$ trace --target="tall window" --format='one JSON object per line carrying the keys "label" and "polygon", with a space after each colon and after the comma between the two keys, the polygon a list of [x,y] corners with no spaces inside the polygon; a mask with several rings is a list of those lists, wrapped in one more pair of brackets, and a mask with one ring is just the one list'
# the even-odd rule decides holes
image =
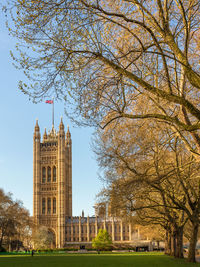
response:
{"label": "tall window", "polygon": [[53,214],[56,214],[56,198],[54,198],[53,201]]}
{"label": "tall window", "polygon": [[43,198],[42,201],[42,214],[45,214],[46,205],[45,200],[45,198]]}
{"label": "tall window", "polygon": [[54,165],[53,170],[53,182],[56,182],[56,167]]}
{"label": "tall window", "polygon": [[50,214],[51,214],[51,200],[52,199],[48,198],[47,203],[47,213]]}
{"label": "tall window", "polygon": [[46,168],[44,166],[42,169],[42,183],[45,183],[46,181]]}
{"label": "tall window", "polygon": [[49,166],[48,168],[47,181],[50,182],[51,182],[51,168]]}

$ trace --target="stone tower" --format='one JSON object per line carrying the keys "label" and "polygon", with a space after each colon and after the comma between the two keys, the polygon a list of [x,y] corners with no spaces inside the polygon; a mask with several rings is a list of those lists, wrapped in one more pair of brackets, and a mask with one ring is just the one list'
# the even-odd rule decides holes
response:
{"label": "stone tower", "polygon": [[59,248],[65,246],[65,231],[66,217],[72,216],[72,142],[69,127],[65,136],[65,132],[63,122],[61,117],[58,133],[53,127],[47,135],[46,128],[41,142],[40,129],[37,120],[35,127],[33,141],[33,216],[35,224],[38,226],[42,225],[48,227],[49,231],[54,235],[55,245]]}

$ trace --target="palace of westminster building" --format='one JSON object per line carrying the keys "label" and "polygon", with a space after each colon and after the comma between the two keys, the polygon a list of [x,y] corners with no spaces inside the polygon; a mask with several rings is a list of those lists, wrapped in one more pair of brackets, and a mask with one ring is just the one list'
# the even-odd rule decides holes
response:
{"label": "palace of westminster building", "polygon": [[46,128],[41,140],[40,129],[37,121],[34,129],[33,146],[33,215],[34,221],[37,227],[42,226],[46,226],[54,237],[54,244],[57,248],[61,248],[69,246],[79,246],[83,245],[87,247],[91,246],[92,239],[97,235],[99,229],[106,229],[112,238],[113,243],[126,245],[131,244],[140,240],[139,229],[135,228],[130,224],[119,218],[108,216],[104,213],[100,212],[101,207],[97,205],[95,211],[95,217],[84,217],[84,213],[82,211],[82,216],[72,216],[72,143],[70,131],[68,127],[66,134],[65,131],[63,121],[61,120],[58,131],[55,130],[53,125],[50,132],[47,135]]}

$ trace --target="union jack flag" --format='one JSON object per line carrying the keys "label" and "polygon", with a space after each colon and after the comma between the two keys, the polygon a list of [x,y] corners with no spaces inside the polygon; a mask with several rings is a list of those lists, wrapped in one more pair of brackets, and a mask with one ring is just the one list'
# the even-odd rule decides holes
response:
{"label": "union jack flag", "polygon": [[45,103],[52,104],[53,104],[53,100],[46,100]]}

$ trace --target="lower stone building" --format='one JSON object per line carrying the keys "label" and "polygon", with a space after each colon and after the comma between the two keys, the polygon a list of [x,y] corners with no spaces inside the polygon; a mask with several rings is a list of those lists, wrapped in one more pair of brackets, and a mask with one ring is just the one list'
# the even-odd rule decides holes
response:
{"label": "lower stone building", "polygon": [[82,245],[91,246],[92,239],[97,235],[99,229],[106,229],[112,238],[113,244],[134,244],[134,242],[140,239],[139,229],[135,228],[130,224],[125,222],[120,219],[107,216],[101,212],[101,209],[96,208],[96,217],[84,217],[84,213],[79,217],[72,217],[72,142],[69,127],[66,133],[65,132],[62,118],[57,133],[52,124],[52,130],[47,133],[45,128],[42,140],[41,141],[40,129],[37,120],[35,127],[33,139],[33,216],[36,227],[46,226],[52,234],[54,239],[54,244],[57,248],[61,248],[69,246],[78,246]]}
{"label": "lower stone building", "polygon": [[76,244],[77,242],[88,243],[92,242],[92,239],[95,238],[98,233],[99,229],[106,229],[112,239],[113,243],[118,243],[125,242],[130,243],[135,237],[139,235],[138,229],[133,230],[131,224],[125,223],[120,219],[111,217],[103,218],[97,216],[95,217],[84,217],[81,216],[77,217],[70,217],[66,218],[65,234],[65,241],[66,245],[71,245],[72,243]]}

